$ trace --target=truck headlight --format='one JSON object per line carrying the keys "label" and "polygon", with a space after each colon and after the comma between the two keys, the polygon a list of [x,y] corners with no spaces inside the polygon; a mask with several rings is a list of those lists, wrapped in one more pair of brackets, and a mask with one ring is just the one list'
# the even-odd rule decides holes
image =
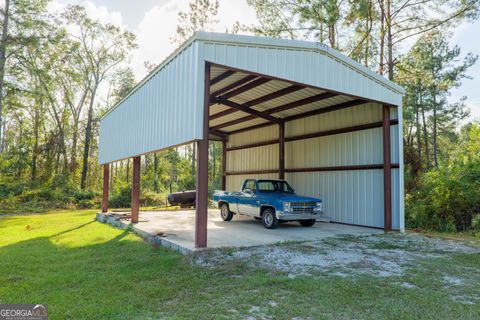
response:
{"label": "truck headlight", "polygon": [[291,210],[291,206],[290,202],[284,202],[283,205],[284,212],[290,212]]}
{"label": "truck headlight", "polygon": [[321,202],[316,202],[316,205],[315,210],[318,211],[323,211],[323,203]]}

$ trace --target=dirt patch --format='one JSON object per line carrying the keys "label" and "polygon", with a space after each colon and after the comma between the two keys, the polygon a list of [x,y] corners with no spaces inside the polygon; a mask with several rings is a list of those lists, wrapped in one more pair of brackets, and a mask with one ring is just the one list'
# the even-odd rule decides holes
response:
{"label": "dirt patch", "polygon": [[445,287],[454,286],[459,286],[463,284],[464,282],[465,281],[461,278],[448,275],[444,275],[443,280],[445,284]]}
{"label": "dirt patch", "polygon": [[[210,250],[194,257],[195,263],[205,266],[213,266],[225,263],[243,263],[250,267],[268,269],[285,273],[292,278],[302,275],[311,275],[315,273],[324,273],[344,277],[361,274],[367,274],[379,277],[401,276],[405,274],[408,268],[416,267],[421,259],[439,257],[447,257],[452,253],[479,253],[480,249],[457,241],[443,240],[435,238],[429,238],[415,234],[395,234],[391,234],[356,237],[348,236],[337,238],[331,238],[313,242],[287,243],[276,245],[253,247],[227,251],[223,250]],[[454,285],[463,279],[449,278],[443,278],[446,285]]]}

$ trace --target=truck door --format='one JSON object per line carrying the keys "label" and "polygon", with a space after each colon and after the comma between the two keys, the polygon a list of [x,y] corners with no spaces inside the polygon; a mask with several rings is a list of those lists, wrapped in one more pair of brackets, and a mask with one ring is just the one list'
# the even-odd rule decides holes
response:
{"label": "truck door", "polygon": [[246,180],[243,185],[238,197],[238,209],[240,214],[249,215],[257,215],[253,212],[253,208],[255,204],[256,199],[255,194],[255,181],[253,180]]}

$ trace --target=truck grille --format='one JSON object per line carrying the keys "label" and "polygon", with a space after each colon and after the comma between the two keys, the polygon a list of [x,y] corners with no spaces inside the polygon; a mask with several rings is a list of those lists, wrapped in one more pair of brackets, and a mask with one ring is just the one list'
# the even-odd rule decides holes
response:
{"label": "truck grille", "polygon": [[293,208],[293,212],[298,213],[310,213],[314,211],[314,208],[312,207],[306,207],[302,208]]}
{"label": "truck grille", "polygon": [[293,207],[312,207],[316,206],[316,202],[292,202],[289,204]]}

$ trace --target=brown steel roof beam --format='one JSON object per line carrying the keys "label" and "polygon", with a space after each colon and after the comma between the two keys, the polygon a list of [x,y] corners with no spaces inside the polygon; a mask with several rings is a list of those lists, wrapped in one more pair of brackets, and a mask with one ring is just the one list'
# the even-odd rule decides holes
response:
{"label": "brown steel roof beam", "polygon": [[[339,110],[351,107],[369,102],[361,99],[354,100],[323,108],[288,117],[284,118],[285,122],[291,121],[311,116]],[[234,134],[243,132],[255,129],[261,128],[272,125],[271,123],[264,123],[256,125],[251,127],[243,128],[228,132],[228,134]]]}
{"label": "brown steel roof beam", "polygon": [[264,102],[278,98],[287,94],[288,94],[307,88],[304,86],[297,85],[294,85],[287,87],[274,92],[258,98],[246,103],[250,107],[257,105]]}
{"label": "brown steel roof beam", "polygon": [[277,139],[272,139],[274,140],[270,140],[258,142],[246,145],[236,146],[227,148],[227,151],[232,151],[258,147],[270,145],[279,143],[279,140]]}
{"label": "brown steel roof beam", "polygon": [[[256,72],[252,72],[251,70],[247,70],[230,66],[210,62],[213,66],[230,70],[242,73],[250,74],[259,77],[269,78],[270,79],[303,86],[310,87],[314,89],[319,89],[319,90],[332,92],[350,97],[353,99],[360,99],[363,97],[352,95],[353,94],[348,94],[344,92],[336,92],[336,91],[320,87],[306,84],[295,81],[277,77],[264,74]],[[390,104],[386,104],[385,102],[378,100],[372,100],[370,101],[388,105],[391,107],[397,108],[397,105]]]}
{"label": "brown steel roof beam", "polygon": [[[292,85],[287,87],[266,95],[250,101],[243,104],[243,106],[250,107],[278,98],[283,96],[300,90],[305,88],[305,86],[296,85]],[[210,116],[210,121],[232,113],[238,111],[234,109],[228,109],[223,111],[222,111]]]}
{"label": "brown steel roof beam", "polygon": [[331,98],[338,95],[339,94],[329,92],[326,92],[306,98],[289,103],[286,104],[272,109],[266,110],[269,114],[272,114],[291,109],[305,105],[317,102]]}
{"label": "brown steel roof beam", "polygon": [[247,116],[233,120],[227,122],[221,123],[213,127],[211,127],[215,130],[216,130],[227,127],[242,123],[246,121],[253,120],[257,118],[257,117],[253,115],[249,115]]}
{"label": "brown steel roof beam", "polygon": [[[293,141],[302,140],[321,137],[339,134],[365,130],[376,128],[379,128],[383,126],[383,121],[371,123],[348,127],[329,130],[319,131],[306,134],[291,136],[285,138],[285,142],[289,142]],[[270,140],[237,146],[228,148],[228,151],[238,150],[252,148],[274,144],[278,143],[280,141],[277,139]],[[394,119],[390,120],[390,126],[398,125],[398,119]],[[273,124],[267,123],[271,126]],[[248,130],[252,130],[249,127]],[[231,132],[228,133],[231,134]]]}
{"label": "brown steel roof beam", "polygon": [[[226,93],[220,96],[220,98],[227,99],[231,98],[238,95],[242,93],[250,90],[264,84],[265,83],[271,81],[270,79],[264,78],[259,78],[233,90]],[[213,101],[217,96],[212,95],[211,98]]]}
{"label": "brown steel roof beam", "polygon": [[[343,171],[366,170],[376,170],[384,168],[384,164],[365,164],[363,165],[349,165],[339,166],[319,167],[295,168],[285,169],[285,172],[291,173],[314,172],[337,171]],[[262,174],[277,173],[279,169],[267,169],[265,170],[260,170],[240,171],[226,172],[225,175],[241,175]],[[394,168],[399,168],[399,163],[391,163],[389,167],[387,164],[387,167]]]}
{"label": "brown steel roof beam", "polygon": [[[370,170],[383,169],[385,164],[367,164],[365,165],[349,165],[341,166],[321,167],[299,168],[294,168],[286,169],[285,171],[290,173],[311,172],[337,171],[341,171],[364,170]],[[393,163],[389,165],[392,168],[399,168],[399,163]]]}
{"label": "brown steel roof beam", "polygon": [[238,111],[244,112],[250,114],[251,116],[261,118],[274,123],[281,123],[283,120],[272,116],[267,114],[268,113],[258,111],[244,106],[242,105],[226,99],[220,98],[216,100],[216,102],[225,105],[237,110]]}
{"label": "brown steel roof beam", "polygon": [[228,115],[232,113],[237,112],[237,110],[232,108],[231,108],[224,110],[214,114],[210,116],[209,120],[214,120],[224,116]]}
{"label": "brown steel roof beam", "polygon": [[234,89],[250,81],[251,81],[257,77],[253,75],[249,75],[237,81],[220,89],[216,91],[211,94],[211,97],[215,97]]}
{"label": "brown steel roof beam", "polygon": [[[270,109],[264,111],[265,114],[272,114],[301,106],[312,103],[327,99],[339,95],[335,93],[326,92],[321,94],[320,94],[299,100],[274,108]],[[215,129],[219,129],[237,124],[254,119],[255,119],[255,116],[250,115],[244,117],[227,122],[218,125],[213,127]]]}
{"label": "brown steel roof beam", "polygon": [[223,140],[228,140],[228,134],[225,132],[217,130],[210,129],[210,131],[209,129],[210,134],[214,135],[222,139]]}
{"label": "brown steel roof beam", "polygon": [[221,81],[227,78],[235,73],[235,71],[229,70],[221,74],[215,78],[210,81],[210,85],[212,86]]}

